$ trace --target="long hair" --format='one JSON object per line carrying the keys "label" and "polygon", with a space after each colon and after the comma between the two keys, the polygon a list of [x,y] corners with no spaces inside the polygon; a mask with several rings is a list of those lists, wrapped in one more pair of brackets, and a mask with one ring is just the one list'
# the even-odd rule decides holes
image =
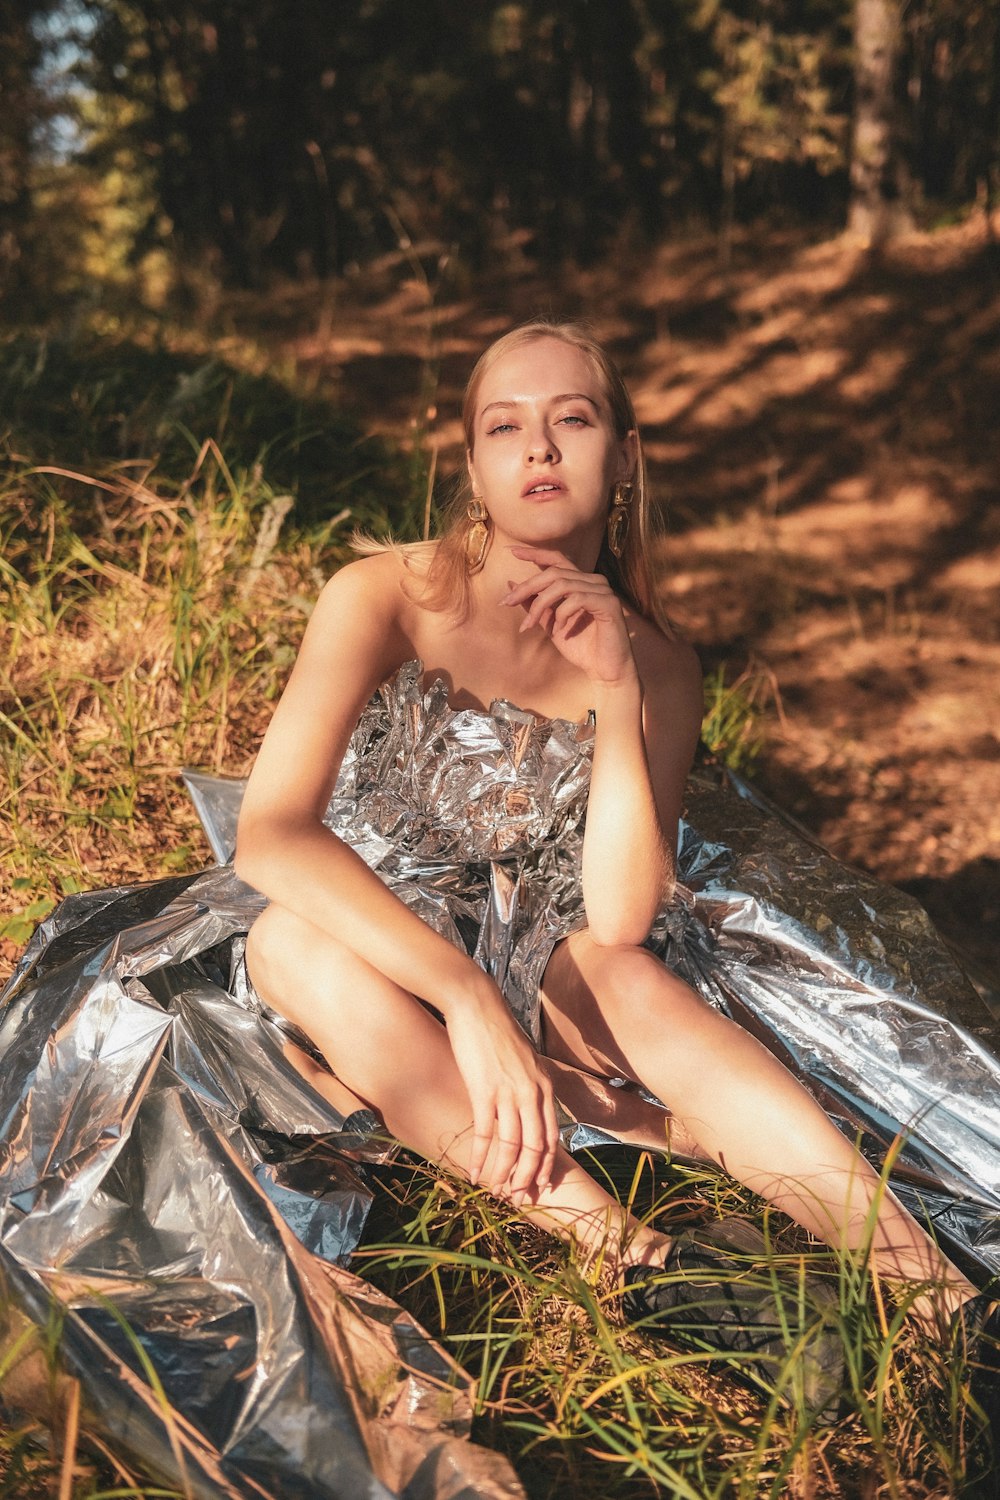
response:
{"label": "long hair", "polygon": [[[493,366],[509,352],[542,339],[556,339],[580,351],[590,365],[608,403],[615,436],[621,442],[634,432],[636,461],[627,527],[621,557],[615,557],[604,538],[596,569],[607,577],[613,589],[633,610],[653,621],[669,635],[674,632],[659,603],[651,559],[653,528],[645,461],[632,401],[618,368],[584,326],[576,323],[533,320],[514,328],[487,347],[472,371],[464,396],[463,423],[467,453],[473,454],[476,412],[482,383]],[[465,550],[469,502],[472,497],[471,481],[464,465],[451,497],[443,509],[441,529],[419,590],[419,603],[433,610],[447,610],[462,619],[468,612],[470,594],[470,578]],[[422,543],[405,551],[415,564],[428,552]],[[360,551],[376,550],[362,539]]]}

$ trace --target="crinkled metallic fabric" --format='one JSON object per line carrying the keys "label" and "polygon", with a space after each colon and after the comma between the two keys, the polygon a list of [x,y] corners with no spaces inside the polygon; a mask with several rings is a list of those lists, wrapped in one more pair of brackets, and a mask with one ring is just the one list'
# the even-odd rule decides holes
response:
{"label": "crinkled metallic fabric", "polygon": [[351,740],[326,817],[327,824],[351,845],[407,905],[449,940],[468,951],[494,977],[518,1021],[535,1043],[540,1043],[538,985],[555,941],[583,921],[579,879],[579,857],[594,738],[593,716],[578,724],[543,718],[499,699],[488,710],[451,708],[445,683],[439,678],[423,691],[421,662],[406,662],[367,707]]}
{"label": "crinkled metallic fabric", "polygon": [[[433,1500],[521,1495],[507,1462],[467,1442],[470,1386],[446,1354],[402,1311],[347,1270],[373,1192],[365,1164],[383,1152],[363,1112],[343,1120],[289,1062],[286,1033],[246,984],[242,938],[263,902],[222,863],[201,876],[67,897],[31,941],[0,1005],[0,1271],[21,1308],[43,1323],[54,1301],[65,1311],[62,1358],[83,1383],[90,1411],[119,1445],[199,1497],[341,1500],[396,1495]],[[903,1134],[896,1184],[974,1265],[1000,1272],[1000,1025],[951,960],[915,902],[838,864],[776,815],[717,781],[692,778],[680,848],[681,887],[649,940],[671,966],[775,1049],[851,1135],[861,1130],[876,1154]],[[423,691],[419,663],[408,663],[370,704],[353,736],[327,819],[407,903],[496,974],[520,1023],[537,1038],[537,981],[554,941],[582,922],[578,860],[594,726],[541,719],[502,702],[486,710],[454,710],[440,681]],[[576,1147],[604,1139],[640,1095],[581,1079],[565,1138]],[[219,860],[231,853],[243,784],[190,774],[188,782]],[[178,1416],[166,1426],[136,1347],[152,1360]]]}

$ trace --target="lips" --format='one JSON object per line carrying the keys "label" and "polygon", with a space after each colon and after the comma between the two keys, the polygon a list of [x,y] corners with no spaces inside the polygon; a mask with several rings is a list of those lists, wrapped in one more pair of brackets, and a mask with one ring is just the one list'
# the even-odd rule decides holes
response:
{"label": "lips", "polygon": [[522,498],[542,498],[555,493],[562,493],[565,487],[560,481],[549,478],[536,478],[528,483],[522,490]]}

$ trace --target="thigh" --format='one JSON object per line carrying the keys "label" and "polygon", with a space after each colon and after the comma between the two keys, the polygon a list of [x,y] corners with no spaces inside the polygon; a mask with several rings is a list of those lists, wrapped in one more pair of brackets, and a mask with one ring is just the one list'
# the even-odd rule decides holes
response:
{"label": "thigh", "polygon": [[453,1059],[444,1026],[415,998],[350,949],[313,924],[285,908],[272,903],[255,922],[247,938],[246,957],[249,978],[263,1001],[305,1033],[341,1080],[368,1104],[377,1103],[388,1079],[409,1077],[414,1087],[428,1086],[453,1071]]}
{"label": "thigh", "polygon": [[[554,1078],[559,1096],[576,1116],[625,1139],[662,1148],[666,1140],[672,1153],[700,1160],[708,1159],[695,1135],[675,1113],[658,1079],[641,1075],[631,1059],[654,1052],[656,1040],[666,1037],[677,1062],[683,1066],[685,1029],[705,1019],[711,1023],[723,1019],[646,948],[601,948],[583,930],[558,944],[546,969],[542,989],[543,1047],[554,1065],[569,1066],[569,1077],[577,1083],[567,1090],[564,1079]],[[647,1087],[664,1102],[652,1106],[637,1090],[607,1087],[606,1080],[618,1078]],[[581,1074],[601,1080],[589,1087]]]}

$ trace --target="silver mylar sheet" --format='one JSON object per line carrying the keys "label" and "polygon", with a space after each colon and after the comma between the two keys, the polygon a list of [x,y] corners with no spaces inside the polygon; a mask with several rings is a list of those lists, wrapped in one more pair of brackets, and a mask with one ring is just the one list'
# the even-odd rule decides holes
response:
{"label": "silver mylar sheet", "polygon": [[[54,1301],[65,1313],[59,1350],[65,1367],[82,1381],[88,1411],[119,1447],[200,1500],[362,1500],[404,1495],[419,1500],[514,1499],[524,1494],[506,1460],[469,1442],[471,1381],[404,1311],[345,1268],[371,1203],[362,1158],[379,1156],[286,1060],[283,1034],[246,997],[241,938],[263,901],[222,865],[200,876],[70,897],[41,925],[1,1000],[0,1021],[0,1269],[7,1293],[44,1326]],[[154,1367],[175,1413],[167,1423],[136,1348],[137,1341]]]}
{"label": "silver mylar sheet", "polygon": [[691,778],[678,862],[683,887],[655,928],[652,941],[675,971],[760,1038],[799,1076],[848,1135],[858,1137],[877,1164],[892,1146],[900,1149],[892,1175],[894,1187],[914,1211],[931,1220],[942,1241],[972,1272],[1000,1272],[1000,1017],[970,983],[915,899],[839,862],[783,819],[738,778]]}
{"label": "silver mylar sheet", "polygon": [[[223,864],[205,874],[68,897],[38,929],[0,1003],[0,1271],[20,1307],[44,1323],[54,1302],[65,1311],[61,1356],[83,1385],[90,1413],[123,1449],[204,1500],[342,1500],[394,1496],[433,1500],[522,1495],[507,1461],[468,1442],[470,1381],[407,1315],[347,1269],[374,1190],[364,1168],[383,1148],[365,1135],[371,1117],[342,1117],[306,1082],[286,1056],[286,1034],[246,985],[242,937],[263,903]],[[839,864],[777,817],[716,779],[691,778],[679,857],[681,886],[650,940],[674,968],[782,1055],[850,1135],[860,1132],[876,1155],[903,1133],[895,1185],[934,1219],[951,1249],[985,1270],[1000,1271],[1000,1028],[911,899]],[[418,889],[427,920],[465,921],[447,899],[448,852],[420,846],[398,853],[391,822],[413,828],[388,779],[372,781],[368,823],[354,831],[373,867],[396,862],[401,895]],[[563,1076],[574,1111],[563,1132],[574,1148],[620,1135],[664,1144],[663,1116],[635,1091]],[[512,779],[504,808],[513,817],[538,739],[505,707],[498,750],[475,717],[459,726],[480,766],[508,764]],[[194,775],[188,779],[217,856],[231,853],[243,784]],[[520,890],[498,849],[480,916],[477,950],[510,921]],[[456,714],[439,698],[414,732],[430,753]],[[571,725],[543,747],[571,775],[581,747]],[[136,1352],[136,1340],[154,1364],[176,1414],[167,1424]],[[330,816],[348,818],[353,767],[349,757]],[[561,839],[568,849],[578,834],[568,822]],[[549,870],[556,890],[567,872]]]}

